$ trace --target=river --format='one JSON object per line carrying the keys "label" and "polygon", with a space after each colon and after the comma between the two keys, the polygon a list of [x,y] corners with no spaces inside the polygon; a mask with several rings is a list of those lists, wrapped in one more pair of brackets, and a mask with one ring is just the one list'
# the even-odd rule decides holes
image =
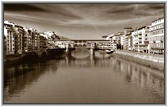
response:
{"label": "river", "polygon": [[42,61],[36,61],[29,63],[28,62],[22,63],[16,65],[11,67],[5,68],[4,79],[4,103],[164,103],[164,71],[160,71],[153,69],[131,62],[113,56],[107,57],[89,57],[80,59],[69,57],[58,59],[53,59]]}

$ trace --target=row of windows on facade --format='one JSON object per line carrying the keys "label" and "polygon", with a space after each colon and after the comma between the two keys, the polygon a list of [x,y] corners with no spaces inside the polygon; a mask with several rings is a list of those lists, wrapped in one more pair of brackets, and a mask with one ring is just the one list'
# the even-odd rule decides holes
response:
{"label": "row of windows on facade", "polygon": [[[149,40],[147,39],[149,38],[145,38],[145,41]],[[142,38],[139,38],[140,41],[142,41]]]}
{"label": "row of windows on facade", "polygon": [[[158,44],[163,45],[165,43],[162,41],[157,41],[159,43],[156,43],[156,41],[152,41],[153,42],[149,44]],[[140,41],[134,44],[136,44],[137,45],[143,43]],[[146,44],[148,44],[147,42]]]}
{"label": "row of windows on facade", "polygon": [[[142,43],[142,40],[140,40],[139,43]],[[148,41],[143,41],[148,43],[150,42]]]}
{"label": "row of windows on facade", "polygon": [[[141,33],[139,34],[134,35],[134,37],[142,37],[142,34]],[[145,34],[145,36],[148,36],[148,34]]]}
{"label": "row of windows on facade", "polygon": [[152,26],[150,29],[150,31],[160,29],[164,28],[164,24],[160,24],[158,25]]}
{"label": "row of windows on facade", "polygon": [[[10,50],[11,49],[15,50],[15,47],[11,48],[8,47],[7,49]],[[23,47],[21,48],[19,49],[21,49],[25,48]],[[43,47],[45,46],[41,46],[39,47]],[[36,46],[35,48],[37,48]]]}
{"label": "row of windows on facade", "polygon": [[162,44],[165,43],[161,40],[159,41],[150,41],[150,44],[160,44],[158,43]]}
{"label": "row of windows on facade", "polygon": [[152,36],[153,35],[160,34],[164,33],[164,29],[161,29],[153,31],[149,34]]}
{"label": "row of windows on facade", "polygon": [[[13,39],[14,42],[14,39],[17,40],[15,39],[19,40],[23,40],[26,41],[29,40],[27,41],[39,40],[38,38],[32,39],[28,38],[30,39],[26,38],[21,39],[23,38],[12,38],[10,39]],[[7,36],[9,39],[10,37],[11,36]]]}
{"label": "row of windows on facade", "polygon": [[[32,40],[32,38],[28,37],[30,38],[26,37],[22,37],[23,39],[28,40]],[[38,37],[34,37],[35,41],[36,40],[40,39]],[[7,35],[8,38],[14,35]],[[20,36],[18,35],[17,35],[18,37]]]}
{"label": "row of windows on facade", "polygon": [[[25,43],[22,45],[26,46],[29,44]],[[11,46],[9,45],[11,44],[7,43],[8,46]],[[15,46],[14,42],[12,45]]]}
{"label": "row of windows on facade", "polygon": [[164,18],[160,18],[160,19],[154,21],[152,24],[157,24],[162,22],[163,23],[164,22]]}
{"label": "row of windows on facade", "polygon": [[154,36],[156,37],[152,37],[151,36],[150,41],[164,41],[164,36]]}
{"label": "row of windows on facade", "polygon": [[[147,38],[149,37],[145,37],[145,40],[149,39]],[[142,39],[142,37],[137,38],[140,39]]]}
{"label": "row of windows on facade", "polygon": [[157,47],[164,48],[164,43],[153,43],[152,42],[151,47]]}
{"label": "row of windows on facade", "polygon": [[17,32],[12,30],[11,32],[11,30],[7,30],[7,33],[10,35],[14,33],[17,34],[15,33],[25,36],[23,35],[28,36],[32,36],[32,35],[36,37],[37,36],[40,34],[36,32],[37,33],[29,33],[29,30],[27,34],[26,33],[22,34],[24,33],[17,33]]}

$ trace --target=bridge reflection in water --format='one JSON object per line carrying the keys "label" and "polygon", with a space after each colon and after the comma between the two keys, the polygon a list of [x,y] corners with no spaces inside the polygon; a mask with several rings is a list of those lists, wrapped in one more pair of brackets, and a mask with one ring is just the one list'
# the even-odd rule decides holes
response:
{"label": "bridge reflection in water", "polygon": [[7,103],[107,103],[164,103],[164,72],[148,68],[135,63],[129,62],[125,60],[116,57],[104,58],[97,58],[93,56],[83,59],[77,59],[70,57],[66,57],[62,59],[57,60],[57,59],[48,60],[44,62],[28,63],[23,64],[19,64],[13,67],[5,68],[4,95],[4,102]]}

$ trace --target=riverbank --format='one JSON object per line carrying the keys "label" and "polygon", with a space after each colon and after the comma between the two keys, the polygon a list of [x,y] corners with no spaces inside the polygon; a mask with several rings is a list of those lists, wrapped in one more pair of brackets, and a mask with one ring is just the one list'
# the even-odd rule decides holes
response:
{"label": "riverbank", "polygon": [[32,52],[19,55],[10,55],[4,56],[3,63],[4,61],[4,66],[10,66],[15,65],[19,63],[28,63],[26,62],[30,63],[40,61],[44,61],[48,59],[54,59],[52,58],[56,59],[60,59],[65,57],[65,56],[70,54],[71,53],[66,53],[64,49],[58,49],[54,50],[49,50],[46,52],[44,52],[40,54],[37,52]]}
{"label": "riverbank", "polygon": [[4,64],[4,66],[10,66],[15,65],[21,63],[28,62],[32,62],[33,59],[33,62],[37,61],[39,58],[38,54],[34,53],[28,53],[26,54],[22,55],[24,54],[20,55],[11,55],[5,56],[3,60]]}
{"label": "riverbank", "polygon": [[142,53],[128,51],[122,50],[116,50],[114,54],[113,55],[127,60],[135,62],[142,65],[150,67],[155,69],[164,71],[164,55],[154,55]]}

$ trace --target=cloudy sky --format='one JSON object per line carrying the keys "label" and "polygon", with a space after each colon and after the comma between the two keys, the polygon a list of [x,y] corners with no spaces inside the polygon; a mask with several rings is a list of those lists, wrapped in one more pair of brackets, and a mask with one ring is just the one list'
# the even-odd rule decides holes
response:
{"label": "cloudy sky", "polygon": [[53,31],[57,33],[59,35],[67,37],[73,39],[101,39],[102,36],[110,33],[114,33],[123,31],[123,28],[126,27],[130,26],[134,28],[139,27],[144,25],[148,25],[154,20],[160,17],[164,17],[164,4],[5,4],[4,7],[4,19],[24,26],[29,27],[35,28],[40,32],[49,31]]}

